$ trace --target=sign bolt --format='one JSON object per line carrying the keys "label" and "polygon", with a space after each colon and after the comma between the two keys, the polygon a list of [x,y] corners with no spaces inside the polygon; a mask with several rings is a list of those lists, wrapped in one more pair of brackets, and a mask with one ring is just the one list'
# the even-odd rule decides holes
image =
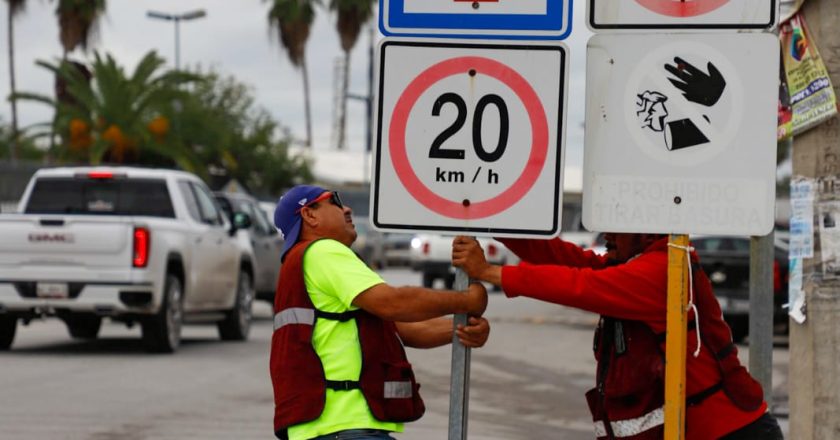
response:
{"label": "sign bolt", "polygon": [[465,207],[469,207],[471,203],[469,199],[465,199],[462,201],[462,205]]}
{"label": "sign bolt", "polygon": [[470,69],[468,73],[471,77],[474,77],[477,73],[475,69]]}
{"label": "sign bolt", "polygon": [[675,197],[674,198],[674,203],[676,204],[680,204],[682,201],[681,197],[677,196]]}
{"label": "sign bolt", "polygon": [[476,10],[479,9],[480,5],[481,4],[477,1],[474,1],[472,4],[472,8]]}

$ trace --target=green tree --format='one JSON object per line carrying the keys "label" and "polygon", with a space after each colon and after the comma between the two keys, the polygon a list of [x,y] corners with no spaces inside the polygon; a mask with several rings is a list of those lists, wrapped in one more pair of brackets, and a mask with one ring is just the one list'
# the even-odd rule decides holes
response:
{"label": "green tree", "polygon": [[[14,48],[14,19],[19,13],[23,11],[25,4],[25,0],[6,0],[8,8],[7,23],[7,36],[9,64],[10,82],[10,94],[16,93],[16,78]],[[18,131],[17,106],[15,100],[10,100],[12,121],[11,126],[10,140],[7,147],[10,159],[13,163],[16,159]]]}
{"label": "green tree", "polygon": [[136,161],[141,154],[150,154],[169,159],[186,169],[193,169],[198,165],[184,147],[169,136],[169,122],[161,115],[188,94],[178,86],[200,79],[196,75],[175,71],[161,72],[164,60],[152,51],[144,56],[129,76],[112,56],[95,53],[91,67],[92,81],[73,63],[64,61],[54,64],[38,60],[36,64],[51,71],[62,80],[68,98],[62,99],[31,93],[18,93],[12,98],[38,101],[54,107],[56,111],[55,125],[63,143],[55,153],[62,161],[85,161],[91,164],[106,162],[124,163]]}
{"label": "green tree", "polygon": [[315,16],[315,7],[320,4],[320,0],[271,0],[271,6],[268,15],[270,29],[277,34],[292,64],[301,69],[303,80],[304,103],[306,132],[306,146],[311,148],[312,142],[311,113],[310,100],[310,90],[305,50]]}
{"label": "green tree", "polygon": [[329,8],[337,13],[336,28],[340,37],[341,45],[345,55],[343,70],[343,87],[342,96],[346,98],[342,99],[338,133],[338,148],[341,149],[345,147],[346,101],[349,77],[350,54],[358,39],[362,28],[372,17],[376,0],[330,0]]}
{"label": "green tree", "polygon": [[4,160],[8,159],[11,151],[10,147],[13,141],[17,144],[16,158],[22,161],[30,161],[37,162],[42,160],[44,155],[44,151],[38,148],[33,139],[18,135],[16,139],[13,134],[14,132],[12,126],[8,125],[0,118],[0,160]]}
{"label": "green tree", "polygon": [[201,175],[208,179],[214,176],[220,176],[224,179],[236,179],[254,193],[260,195],[275,195],[283,188],[299,182],[311,181],[310,163],[302,156],[292,156],[288,150],[291,138],[287,131],[282,129],[266,110],[256,105],[252,90],[232,77],[223,77],[213,71],[202,76],[204,80],[195,84],[179,109],[171,109],[170,119],[179,121],[177,135],[202,165]]}

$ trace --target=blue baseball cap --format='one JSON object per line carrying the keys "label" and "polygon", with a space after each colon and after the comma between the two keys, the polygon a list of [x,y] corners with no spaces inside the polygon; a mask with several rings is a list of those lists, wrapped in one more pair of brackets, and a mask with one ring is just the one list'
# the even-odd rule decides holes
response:
{"label": "blue baseball cap", "polygon": [[285,258],[285,255],[288,251],[299,239],[302,221],[300,213],[301,208],[312,202],[328,190],[315,185],[297,185],[284,194],[278,201],[274,214],[274,223],[276,227],[280,229],[284,236],[285,241],[281,254],[281,259]]}

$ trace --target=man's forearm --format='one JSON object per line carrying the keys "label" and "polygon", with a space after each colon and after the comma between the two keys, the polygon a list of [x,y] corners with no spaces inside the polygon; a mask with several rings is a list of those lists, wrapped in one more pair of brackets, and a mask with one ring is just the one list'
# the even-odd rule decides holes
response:
{"label": "man's forearm", "polygon": [[398,322],[417,322],[452,314],[474,312],[469,308],[477,306],[467,293],[452,291],[440,291],[419,287],[408,286],[398,287],[389,286],[384,283],[373,287],[357,296],[353,304],[386,320]]}
{"label": "man's forearm", "polygon": [[390,320],[408,322],[418,322],[451,314],[469,313],[470,303],[468,297],[465,293],[454,291],[442,291],[412,286],[395,287],[397,295],[393,298],[393,310],[396,316],[392,316]]}
{"label": "man's forearm", "polygon": [[452,319],[446,318],[436,318],[424,321],[411,323],[403,322],[396,323],[400,337],[405,345],[414,348],[433,348],[445,345],[451,343],[453,338],[453,323]]}
{"label": "man's forearm", "polygon": [[486,268],[479,274],[478,279],[499,286],[501,286],[502,281],[501,277],[502,271],[502,266],[488,264]]}

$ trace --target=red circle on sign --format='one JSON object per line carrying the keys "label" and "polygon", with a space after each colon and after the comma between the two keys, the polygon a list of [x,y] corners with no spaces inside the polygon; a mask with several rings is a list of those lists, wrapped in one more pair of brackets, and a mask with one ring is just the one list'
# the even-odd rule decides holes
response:
{"label": "red circle on sign", "polygon": [[687,1],[675,0],[636,0],[640,5],[652,11],[662,15],[666,15],[674,17],[692,17],[704,14],[715,10],[728,3],[730,0],[691,0]]}
{"label": "red circle on sign", "polygon": [[[546,160],[548,147],[548,128],[544,108],[537,94],[526,80],[518,73],[502,63],[484,57],[466,56],[443,61],[430,67],[418,75],[406,88],[398,100],[393,110],[389,133],[389,148],[391,159],[397,175],[403,185],[414,198],[433,212],[455,219],[478,219],[497,214],[512,206],[534,185]],[[515,92],[524,105],[528,115],[532,130],[531,152],[521,175],[510,187],[495,197],[479,202],[465,203],[452,201],[439,196],[429,189],[417,176],[411,166],[407,155],[405,138],[407,122],[409,114],[419,98],[429,87],[443,79],[458,74],[467,74],[471,69],[499,80]]]}

